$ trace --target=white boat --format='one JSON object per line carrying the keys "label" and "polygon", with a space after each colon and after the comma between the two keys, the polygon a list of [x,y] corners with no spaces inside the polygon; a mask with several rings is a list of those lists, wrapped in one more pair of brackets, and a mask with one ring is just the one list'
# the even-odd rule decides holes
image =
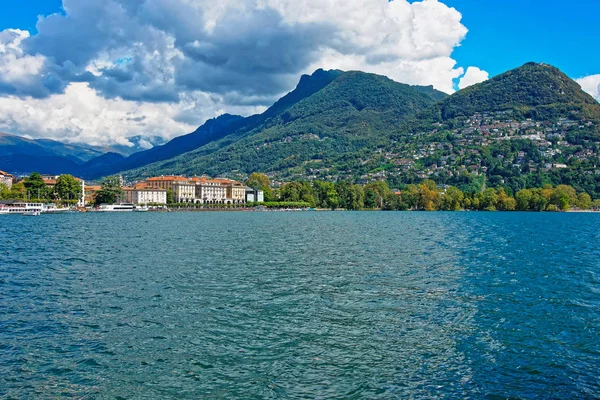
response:
{"label": "white boat", "polygon": [[33,211],[42,213],[44,206],[42,203],[24,203],[18,202],[20,203],[15,203],[8,205],[0,205],[0,215],[23,214],[27,212],[31,212]]}
{"label": "white boat", "polygon": [[0,215],[21,214],[33,212],[37,212],[41,214],[50,214],[70,212],[68,208],[58,208],[55,204],[51,203],[47,204],[39,203],[35,203],[19,202],[8,205],[0,205]]}
{"label": "white boat", "polygon": [[126,203],[121,203],[119,204],[101,204],[98,210],[98,211],[103,212],[130,212],[134,211],[136,205],[132,204]]}
{"label": "white boat", "polygon": [[43,205],[42,213],[47,214],[68,213],[71,211],[69,208],[63,207],[57,207],[57,205],[53,203],[49,203]]}
{"label": "white boat", "polygon": [[149,211],[149,208],[144,206],[137,206],[134,208],[134,212],[145,212]]}
{"label": "white boat", "polygon": [[39,211],[27,211],[22,214],[24,216],[40,216],[41,214],[41,212]]}

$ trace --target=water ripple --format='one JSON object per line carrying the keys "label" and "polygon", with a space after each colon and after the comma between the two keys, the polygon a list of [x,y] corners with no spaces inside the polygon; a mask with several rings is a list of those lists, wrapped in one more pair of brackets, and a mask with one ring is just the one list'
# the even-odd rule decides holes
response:
{"label": "water ripple", "polygon": [[600,369],[600,263],[598,215],[498,213],[257,213],[77,214],[35,219],[13,218],[0,232],[0,398],[52,398],[59,397],[104,398],[309,398],[332,399],[397,398],[600,398],[597,373]]}

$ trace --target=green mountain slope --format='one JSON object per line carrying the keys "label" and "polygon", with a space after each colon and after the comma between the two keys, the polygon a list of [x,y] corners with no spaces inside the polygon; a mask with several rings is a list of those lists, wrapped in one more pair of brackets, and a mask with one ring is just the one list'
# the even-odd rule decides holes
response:
{"label": "green mountain slope", "polygon": [[280,171],[302,168],[309,163],[327,163],[343,154],[348,154],[388,143],[390,137],[403,123],[434,104],[437,99],[446,96],[441,92],[436,91],[429,87],[418,87],[397,83],[383,76],[353,71],[339,74],[331,83],[288,108],[280,107],[280,101],[264,114],[273,115],[252,129],[233,132],[225,138],[164,162],[156,163],[128,172],[125,176],[136,177],[172,173],[217,175],[237,171],[248,174],[253,171]]}
{"label": "green mountain slope", "polygon": [[462,90],[448,97],[430,87],[417,87],[400,84],[380,76],[358,72],[344,72],[319,90],[288,107],[274,110],[269,118],[254,119],[254,125],[245,122],[246,129],[234,131],[222,138],[178,157],[128,172],[126,176],[134,178],[167,173],[223,175],[246,175],[254,171],[271,173],[275,180],[309,179],[340,180],[362,183],[385,178],[393,188],[431,178],[440,184],[454,185],[466,191],[478,191],[488,187],[503,186],[509,194],[526,187],[540,187],[546,184],[567,184],[600,199],[600,104],[582,90],[580,86],[556,68],[545,64],[529,63],[484,82]]}
{"label": "green mountain slope", "polygon": [[501,111],[512,110],[523,116],[541,120],[551,119],[571,113],[579,113],[588,118],[600,118],[600,107],[595,99],[583,91],[579,85],[555,67],[546,64],[534,63],[528,63],[523,66],[507,72],[479,84],[471,86],[460,91],[441,102],[436,109],[442,119],[446,120],[461,116],[470,116],[477,112]]}

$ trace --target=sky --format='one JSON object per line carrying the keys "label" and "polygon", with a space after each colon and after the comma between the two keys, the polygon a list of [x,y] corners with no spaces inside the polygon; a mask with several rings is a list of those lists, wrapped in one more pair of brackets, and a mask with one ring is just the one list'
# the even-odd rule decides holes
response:
{"label": "sky", "polygon": [[600,53],[597,49],[600,1],[514,0],[493,1],[471,0],[37,0],[0,0],[0,131],[30,137],[96,145],[133,145],[129,137],[141,136],[140,146],[151,147],[155,137],[169,139],[192,131],[208,119],[224,113],[247,115],[260,112],[295,87],[301,75],[321,68],[365,71],[381,74],[403,83],[430,85],[449,94],[531,61],[544,62],[557,66],[593,96],[600,100]]}

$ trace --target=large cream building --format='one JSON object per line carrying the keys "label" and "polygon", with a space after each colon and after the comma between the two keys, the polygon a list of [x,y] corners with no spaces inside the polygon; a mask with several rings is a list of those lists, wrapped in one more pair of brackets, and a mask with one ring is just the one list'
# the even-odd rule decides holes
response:
{"label": "large cream building", "polygon": [[167,190],[150,188],[143,189],[135,189],[133,192],[133,204],[167,204]]}
{"label": "large cream building", "polygon": [[193,182],[186,180],[181,181],[177,181],[172,184],[172,193],[174,202],[179,203],[188,203],[195,202],[196,186]]}
{"label": "large cream building", "polygon": [[230,179],[218,178],[213,179],[205,176],[188,178],[175,176],[161,176],[147,179],[144,183],[135,186],[144,185],[147,189],[164,190],[171,190],[174,202],[179,203],[218,204],[244,204],[246,201],[246,188],[242,183]]}

